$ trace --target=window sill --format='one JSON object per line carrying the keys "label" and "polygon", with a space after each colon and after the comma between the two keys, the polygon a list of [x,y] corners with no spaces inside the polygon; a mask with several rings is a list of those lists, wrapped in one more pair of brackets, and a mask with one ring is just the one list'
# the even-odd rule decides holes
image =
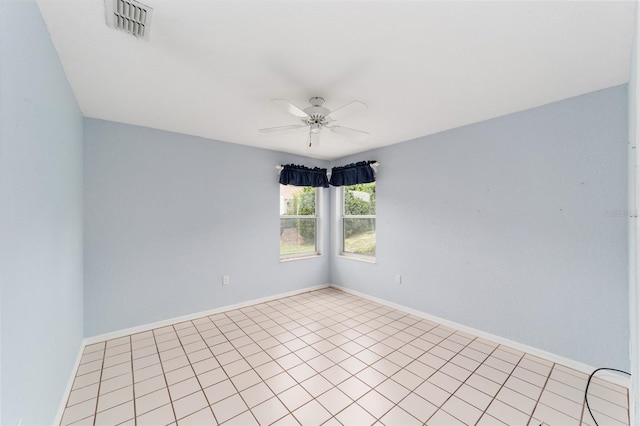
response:
{"label": "window sill", "polygon": [[318,258],[322,256],[321,254],[308,254],[310,255],[306,255],[298,256],[294,257],[280,258],[280,263],[284,263],[299,260],[303,260],[307,259]]}
{"label": "window sill", "polygon": [[340,254],[336,257],[348,260],[352,260],[371,264],[376,264],[377,262],[375,257],[371,257],[357,256]]}

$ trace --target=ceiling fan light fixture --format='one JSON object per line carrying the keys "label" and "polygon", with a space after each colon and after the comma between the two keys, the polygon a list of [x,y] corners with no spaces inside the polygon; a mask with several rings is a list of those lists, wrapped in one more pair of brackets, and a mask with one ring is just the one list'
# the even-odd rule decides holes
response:
{"label": "ceiling fan light fixture", "polygon": [[316,124],[318,123],[314,124],[311,124],[310,127],[310,132],[316,134],[320,132],[321,128],[320,124]]}

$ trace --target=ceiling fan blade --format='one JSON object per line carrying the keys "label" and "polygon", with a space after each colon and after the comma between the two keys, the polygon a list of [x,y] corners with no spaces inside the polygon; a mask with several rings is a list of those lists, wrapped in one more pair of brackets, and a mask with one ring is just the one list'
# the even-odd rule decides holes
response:
{"label": "ceiling fan blade", "polygon": [[359,113],[367,109],[367,105],[360,101],[354,101],[347,104],[335,110],[326,116],[334,120],[338,120],[343,118],[349,116]]}
{"label": "ceiling fan blade", "polygon": [[331,127],[327,126],[331,131],[335,133],[357,141],[363,142],[371,135],[367,132],[347,127],[335,125]]}
{"label": "ceiling fan blade", "polygon": [[286,110],[290,114],[300,118],[307,118],[308,114],[287,100],[283,99],[273,99],[271,102]]}
{"label": "ceiling fan blade", "polygon": [[280,132],[293,131],[298,130],[309,126],[302,124],[300,125],[291,125],[266,128],[259,129],[259,132],[264,133]]}

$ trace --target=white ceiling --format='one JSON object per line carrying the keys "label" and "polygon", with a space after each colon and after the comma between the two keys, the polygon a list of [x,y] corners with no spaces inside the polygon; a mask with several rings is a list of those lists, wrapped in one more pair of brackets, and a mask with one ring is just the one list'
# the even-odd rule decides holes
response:
{"label": "white ceiling", "polygon": [[[604,1],[538,2],[468,2],[340,1],[142,0],[154,9],[149,42],[106,27],[103,0],[39,0],[39,5],[84,116],[151,127],[230,142],[329,159],[388,145],[628,82],[633,24],[633,2]],[[371,132],[366,144],[350,141],[324,131],[320,146],[311,150],[306,146],[307,132],[283,135],[261,134],[259,128],[299,123],[270,103],[271,98],[285,98],[304,109],[310,96],[323,96],[330,110],[357,99],[369,105],[367,112],[345,119],[341,124]]]}

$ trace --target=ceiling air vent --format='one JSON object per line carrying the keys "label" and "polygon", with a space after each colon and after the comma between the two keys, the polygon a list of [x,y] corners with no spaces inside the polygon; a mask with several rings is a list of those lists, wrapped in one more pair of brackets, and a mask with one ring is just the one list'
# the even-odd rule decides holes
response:
{"label": "ceiling air vent", "polygon": [[151,18],[153,9],[134,0],[105,0],[106,14],[107,25],[113,28],[121,30],[140,38],[148,40],[149,38]]}

